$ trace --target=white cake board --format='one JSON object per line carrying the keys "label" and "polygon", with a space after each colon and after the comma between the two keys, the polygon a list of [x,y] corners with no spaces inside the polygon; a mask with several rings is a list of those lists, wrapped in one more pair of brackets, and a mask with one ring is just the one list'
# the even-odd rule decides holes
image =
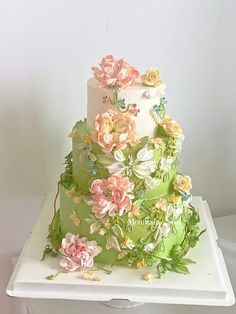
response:
{"label": "white cake board", "polygon": [[55,274],[60,269],[59,262],[60,258],[47,257],[43,262],[40,261],[45,244],[45,239],[48,232],[48,225],[51,221],[52,217],[52,207],[55,194],[51,193],[46,200],[32,234],[31,238],[25,245],[7,288],[7,294],[10,296],[27,298],[79,300],[96,301],[125,300],[135,302],[177,304],[212,305],[217,306],[229,306],[235,303],[234,296],[222,253],[217,244],[217,236],[207,202],[203,201],[201,197],[194,197],[192,203],[199,211],[201,219],[201,228],[207,228],[207,232],[203,234],[198,245],[189,252],[188,256],[198,263],[189,266],[191,275],[184,275],[171,272],[166,274],[160,279],[154,279],[147,282],[142,279],[144,273],[148,272],[147,268],[143,269],[135,269],[123,267],[112,267],[112,275],[108,275],[103,272],[95,272],[101,279],[101,281],[90,281],[84,280],[78,272],[62,274],[52,281],[48,281],[46,277],[51,274]]}

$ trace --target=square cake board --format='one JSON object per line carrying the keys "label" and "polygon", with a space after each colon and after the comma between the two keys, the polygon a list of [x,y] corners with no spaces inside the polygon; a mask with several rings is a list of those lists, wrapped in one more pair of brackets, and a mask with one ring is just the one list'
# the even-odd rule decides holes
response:
{"label": "square cake board", "polygon": [[9,296],[25,298],[80,300],[93,301],[127,300],[133,302],[177,304],[209,305],[218,306],[229,306],[235,303],[234,295],[221,250],[217,245],[217,236],[208,204],[199,197],[193,197],[192,203],[199,212],[201,221],[200,227],[207,230],[201,237],[197,246],[189,251],[187,256],[197,262],[189,266],[190,274],[186,275],[170,272],[163,275],[161,279],[153,279],[149,281],[143,280],[143,275],[148,272],[155,273],[155,268],[150,268],[136,269],[132,268],[113,266],[111,275],[106,274],[102,271],[96,271],[95,274],[101,278],[101,281],[94,281],[84,280],[82,275],[78,272],[68,273],[63,273],[51,281],[46,279],[47,276],[56,273],[61,269],[59,265],[60,257],[47,257],[44,261],[40,261],[45,247],[48,230],[48,226],[51,221],[53,214],[53,204],[55,193],[50,193],[46,200],[35,225],[30,239],[26,243],[10,280],[6,291]]}

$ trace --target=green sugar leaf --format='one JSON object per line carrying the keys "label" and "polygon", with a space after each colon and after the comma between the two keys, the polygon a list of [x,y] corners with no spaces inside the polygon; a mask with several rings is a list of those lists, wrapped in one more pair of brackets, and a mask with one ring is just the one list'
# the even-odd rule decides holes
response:
{"label": "green sugar leaf", "polygon": [[115,224],[112,228],[113,231],[115,236],[116,236],[120,239],[122,239],[124,236],[124,234],[121,228],[118,224]]}
{"label": "green sugar leaf", "polygon": [[63,238],[61,233],[60,226],[60,212],[58,209],[57,212],[55,214],[51,224],[49,226],[49,233],[48,238],[50,239],[53,249],[57,251],[60,249],[61,245],[62,238]]}
{"label": "green sugar leaf", "polygon": [[93,223],[90,225],[90,234],[93,234],[97,232],[101,227],[101,225],[99,221],[97,221]]}
{"label": "green sugar leaf", "polygon": [[195,264],[196,262],[188,258],[182,258],[180,262],[183,266],[184,265]]}
{"label": "green sugar leaf", "polygon": [[184,265],[178,264],[177,266],[173,266],[175,267],[173,268],[175,272],[183,274],[189,274],[189,272],[188,268]]}
{"label": "green sugar leaf", "polygon": [[142,147],[146,146],[149,140],[149,136],[144,136],[146,137],[142,137],[139,142],[139,145]]}

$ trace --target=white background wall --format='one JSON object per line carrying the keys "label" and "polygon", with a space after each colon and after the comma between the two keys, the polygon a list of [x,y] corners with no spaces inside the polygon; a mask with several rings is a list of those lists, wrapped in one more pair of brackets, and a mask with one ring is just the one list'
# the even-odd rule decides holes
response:
{"label": "white background wall", "polygon": [[43,194],[55,187],[65,154],[70,151],[70,140],[66,137],[75,121],[86,116],[86,81],[91,74],[90,66],[97,64],[102,56],[109,53],[122,57],[144,71],[151,65],[159,68],[167,84],[168,112],[182,125],[186,135],[180,169],[192,177],[194,186],[193,194],[202,196],[208,200],[214,216],[224,215],[236,212],[235,198],[236,124],[235,94],[236,50],[236,2],[232,0],[167,0],[163,1],[151,0],[116,0],[85,1],[73,0],[0,0],[0,173],[1,209],[0,230],[1,234],[0,249],[0,283],[1,287],[0,314],[10,314],[9,300],[3,294],[10,272],[10,257],[17,254],[21,249],[43,200]]}

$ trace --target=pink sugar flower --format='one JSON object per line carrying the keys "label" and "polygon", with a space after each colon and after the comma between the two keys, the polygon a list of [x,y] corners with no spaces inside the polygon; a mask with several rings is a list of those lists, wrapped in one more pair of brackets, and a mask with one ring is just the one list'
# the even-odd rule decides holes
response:
{"label": "pink sugar flower", "polygon": [[129,64],[125,61],[122,59],[115,59],[112,55],[108,55],[101,59],[100,68],[96,67],[92,67],[93,73],[95,77],[101,84],[101,86],[108,86],[125,87],[133,85],[135,81],[139,76],[140,75],[138,70],[133,66]]}
{"label": "pink sugar flower", "polygon": [[136,136],[135,127],[135,122],[130,115],[122,113],[118,113],[113,110],[109,110],[102,114],[97,116],[94,122],[94,128],[95,130],[93,134],[93,140],[109,152],[113,150],[113,149],[118,150],[126,147],[129,142],[133,146],[138,143]]}
{"label": "pink sugar flower", "polygon": [[95,179],[91,185],[90,190],[92,197],[91,202],[92,210],[97,218],[102,218],[107,214],[112,217],[117,214],[121,215],[125,212],[128,212],[131,208],[132,204],[131,200],[134,196],[132,194],[128,194],[134,189],[134,184],[129,181],[128,177],[124,177],[122,178],[116,175],[114,175],[107,179]]}
{"label": "pink sugar flower", "polygon": [[66,269],[66,270],[71,272],[76,270],[78,271],[82,271],[93,266],[93,258],[98,255],[102,251],[101,247],[97,246],[96,241],[88,241],[85,237],[79,238],[79,235],[75,235],[68,232],[63,239],[61,245],[60,251],[63,256],[62,260],[60,261],[60,265]]}

